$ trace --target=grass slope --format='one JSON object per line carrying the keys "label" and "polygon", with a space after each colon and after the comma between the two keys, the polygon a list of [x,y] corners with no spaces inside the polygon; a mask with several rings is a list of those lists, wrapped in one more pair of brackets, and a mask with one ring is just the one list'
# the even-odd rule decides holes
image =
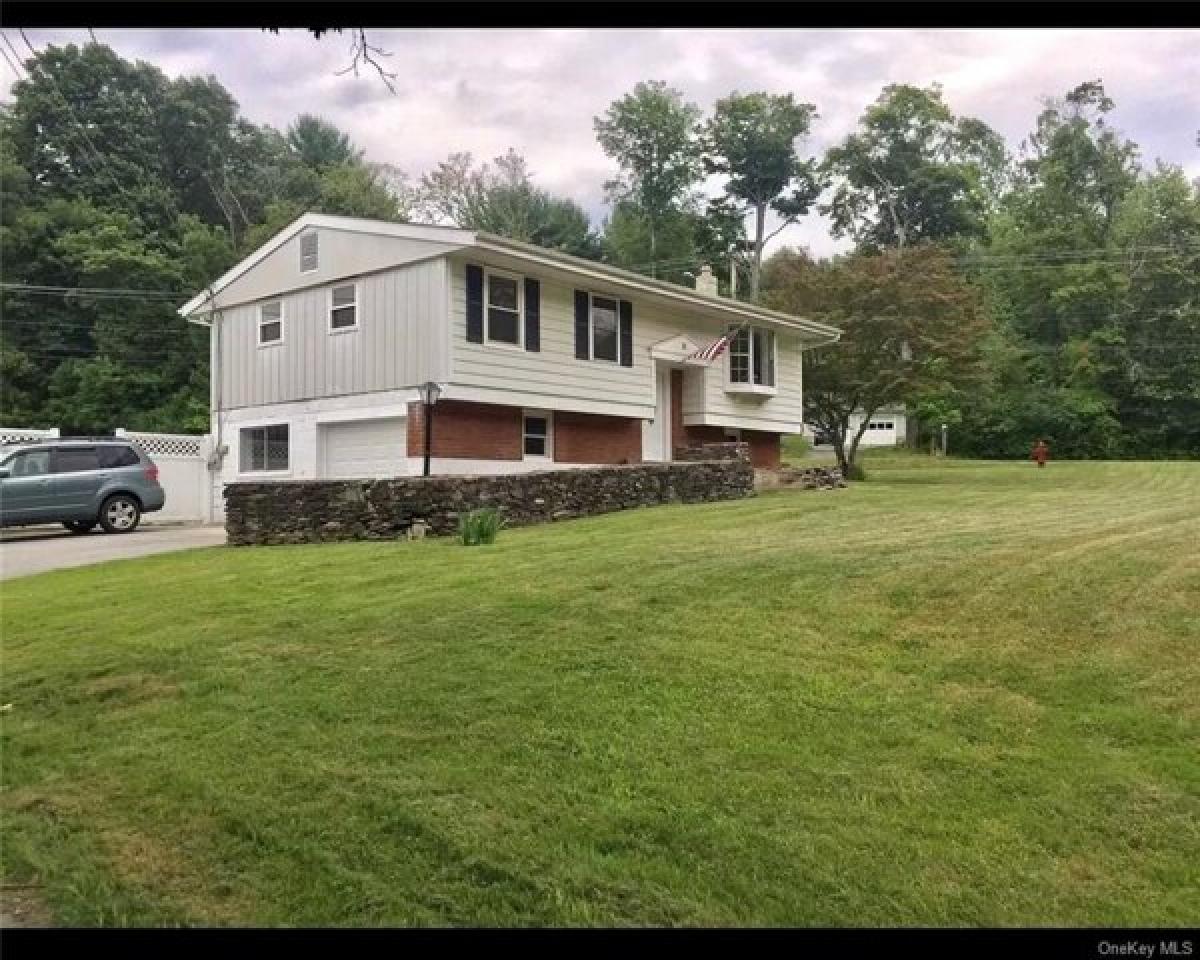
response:
{"label": "grass slope", "polygon": [[2,583],[3,635],[3,871],[9,883],[38,878],[58,921],[67,924],[1182,924],[1195,921],[1200,854],[1200,464],[983,464],[889,456],[869,462],[871,481],[840,492],[775,492],[746,502],[660,508],[504,533],[494,547],[464,549],[449,541],[193,551]]}

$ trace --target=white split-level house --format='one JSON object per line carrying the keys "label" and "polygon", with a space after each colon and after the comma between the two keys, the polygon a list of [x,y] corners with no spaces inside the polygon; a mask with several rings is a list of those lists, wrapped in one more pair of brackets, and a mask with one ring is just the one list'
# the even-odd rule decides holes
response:
{"label": "white split-level house", "polygon": [[[802,431],[802,350],[838,339],[834,327],[717,296],[714,281],[706,291],[682,287],[538,247],[471,230],[306,214],[179,308],[183,316],[210,329],[214,514],[221,515],[223,484],[266,478],[387,477],[422,472],[424,433],[418,386],[431,380],[443,388],[432,418],[431,473],[493,473],[671,459],[674,450],[687,444],[736,438],[748,442],[756,466],[778,465],[781,435]],[[710,365],[687,358],[734,328],[741,328],[727,350]]]}

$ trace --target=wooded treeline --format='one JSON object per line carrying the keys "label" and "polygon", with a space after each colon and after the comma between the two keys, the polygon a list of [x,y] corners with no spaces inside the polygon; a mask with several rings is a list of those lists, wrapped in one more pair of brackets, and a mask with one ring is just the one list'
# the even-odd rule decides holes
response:
{"label": "wooded treeline", "polygon": [[[0,122],[0,258],[0,421],[88,430],[112,429],[207,430],[207,337],[175,314],[178,305],[305,210],[403,221],[456,223],[688,284],[704,262],[713,265],[727,296],[732,264],[740,297],[826,320],[846,329],[842,344],[814,352],[806,363],[807,420],[837,434],[843,459],[853,460],[856,437],[845,435],[848,413],[904,402],[927,427],[951,423],[956,453],[1023,457],[1033,439],[1046,437],[1060,456],[1117,457],[1200,455],[1200,186],[1171,164],[1147,163],[1113,124],[1116,107],[1096,80],[1048,100],[1018,152],[977,118],[954,116],[937,87],[888,86],[865,110],[854,133],[817,157],[805,143],[820,119],[818,106],[789,95],[731,92],[708,115],[664,83],[641,83],[593,120],[597,141],[615,164],[606,219],[597,228],[577,203],[538,187],[523,158],[512,151],[485,164],[459,152],[415,180],[392,165],[368,162],[346,134],[324,119],[302,114],[284,132],[249,122],[215,77],[170,79],[151,64],[126,61],[105,45],[31,50]],[[784,250],[762,262],[772,233],[819,210],[854,247],[853,253],[817,263],[802,251]],[[712,176],[725,186],[717,198],[702,189]]]}

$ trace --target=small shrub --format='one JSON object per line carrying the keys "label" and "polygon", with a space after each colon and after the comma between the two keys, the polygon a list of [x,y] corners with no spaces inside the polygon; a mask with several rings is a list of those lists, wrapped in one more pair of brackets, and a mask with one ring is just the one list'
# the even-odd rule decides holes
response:
{"label": "small shrub", "polygon": [[865,469],[861,464],[857,462],[849,465],[844,479],[851,482],[861,482],[867,480],[867,475]]}
{"label": "small shrub", "polygon": [[489,507],[471,511],[459,517],[459,534],[461,543],[466,546],[493,544],[504,523],[498,509]]}

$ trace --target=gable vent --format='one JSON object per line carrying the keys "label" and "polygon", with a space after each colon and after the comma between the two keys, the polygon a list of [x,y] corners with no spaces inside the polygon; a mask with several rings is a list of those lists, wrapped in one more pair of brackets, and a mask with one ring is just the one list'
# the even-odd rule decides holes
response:
{"label": "gable vent", "polygon": [[318,264],[318,236],[316,232],[310,232],[302,235],[300,239],[300,269],[302,273],[316,271]]}

